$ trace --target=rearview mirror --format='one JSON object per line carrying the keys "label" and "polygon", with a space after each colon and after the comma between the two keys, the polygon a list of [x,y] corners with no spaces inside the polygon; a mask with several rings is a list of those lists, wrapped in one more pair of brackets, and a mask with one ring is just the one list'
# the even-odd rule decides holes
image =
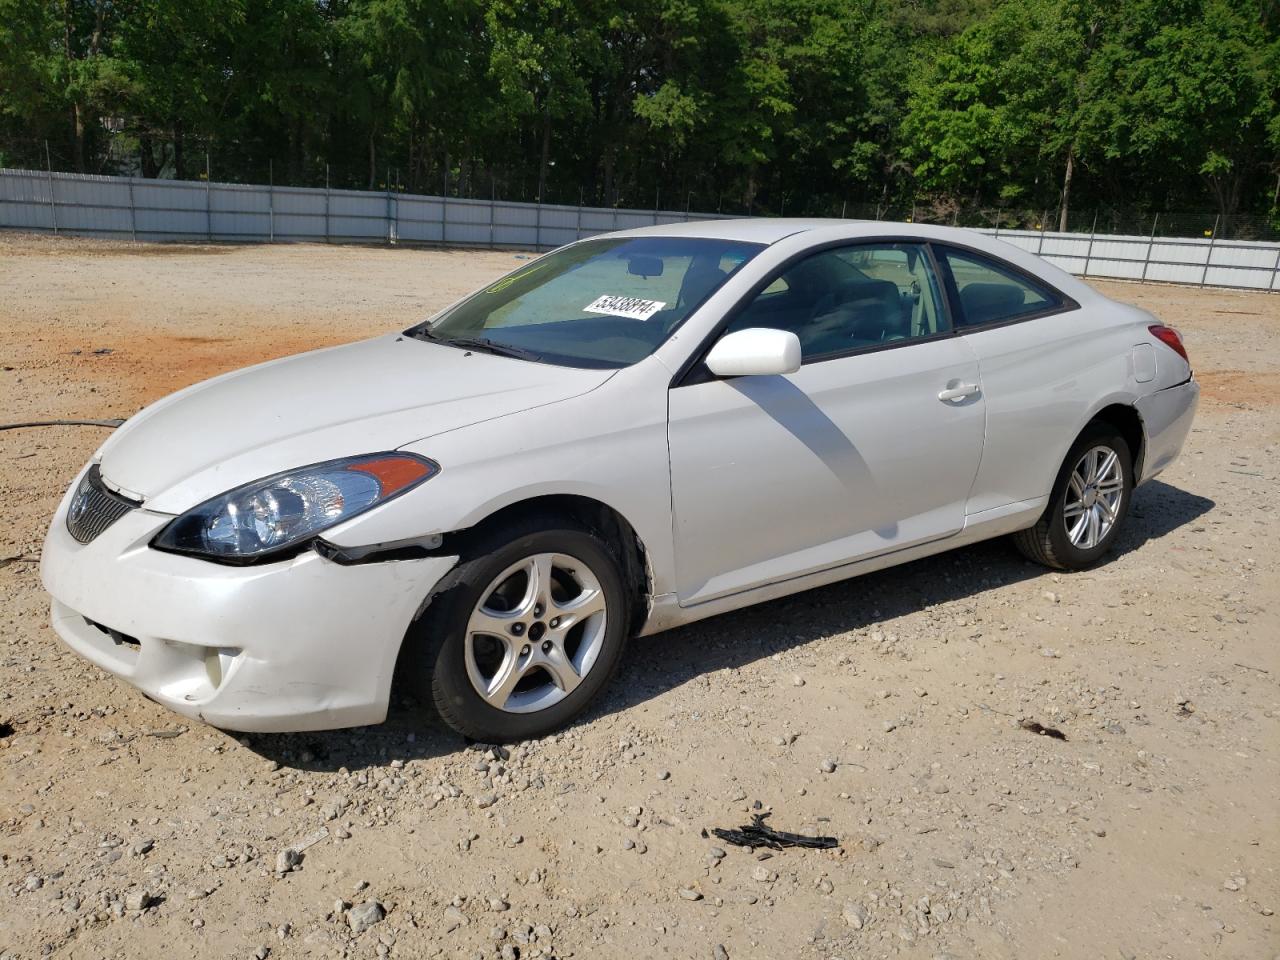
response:
{"label": "rearview mirror", "polygon": [[629,274],[646,278],[662,276],[664,271],[664,261],[658,257],[639,255],[628,258],[628,270]]}
{"label": "rearview mirror", "polygon": [[768,328],[748,328],[725,335],[713,346],[706,359],[706,365],[713,374],[724,377],[762,375],[778,375],[796,372],[801,367],[801,346],[797,336],[791,332]]}

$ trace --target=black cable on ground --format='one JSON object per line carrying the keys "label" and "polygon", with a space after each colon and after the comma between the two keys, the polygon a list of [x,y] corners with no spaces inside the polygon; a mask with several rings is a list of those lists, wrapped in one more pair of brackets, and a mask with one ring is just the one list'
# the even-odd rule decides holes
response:
{"label": "black cable on ground", "polygon": [[67,425],[90,426],[97,426],[111,428],[115,428],[124,423],[123,419],[62,419],[58,420],[23,422],[4,424],[0,424],[0,431],[6,430],[39,427]]}

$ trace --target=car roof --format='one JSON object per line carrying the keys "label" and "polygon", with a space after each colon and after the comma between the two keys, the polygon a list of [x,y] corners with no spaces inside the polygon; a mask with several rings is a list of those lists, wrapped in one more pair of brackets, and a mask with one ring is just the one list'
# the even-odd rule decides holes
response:
{"label": "car roof", "polygon": [[814,218],[719,218],[715,219],[665,223],[613,232],[609,236],[651,236],[700,238],[770,244],[797,233],[831,226],[850,225],[857,221]]}
{"label": "car roof", "polygon": [[975,235],[973,231],[961,228],[904,222],[822,218],[724,218],[698,221],[664,223],[613,232],[607,236],[651,236],[700,238],[768,244],[802,233],[837,230],[849,238],[893,236],[970,243]]}
{"label": "car roof", "polygon": [[890,238],[948,243],[985,252],[1038,276],[1079,301],[1100,298],[1099,294],[1083,282],[1051,263],[1019,247],[965,228],[891,221],[874,221],[827,218],[723,218],[708,220],[666,223],[613,232],[602,235],[612,237],[682,237],[744,242],[770,245],[799,234],[816,233],[811,242],[817,245],[832,241]]}

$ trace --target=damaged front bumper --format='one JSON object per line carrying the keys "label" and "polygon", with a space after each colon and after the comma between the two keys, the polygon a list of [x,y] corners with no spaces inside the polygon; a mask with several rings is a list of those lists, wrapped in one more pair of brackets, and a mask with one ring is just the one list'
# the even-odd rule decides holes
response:
{"label": "damaged front bumper", "polygon": [[276,732],[327,729],[377,723],[385,719],[395,664],[406,632],[436,583],[458,560],[437,555],[342,566],[310,550],[280,563],[234,568],[151,549],[147,544],[172,517],[135,508],[87,544],[80,544],[67,532],[65,499],[52,521],[41,563],[43,583],[53,598],[52,626],[74,652],[139,688],[147,696],[185,716],[230,730]]}

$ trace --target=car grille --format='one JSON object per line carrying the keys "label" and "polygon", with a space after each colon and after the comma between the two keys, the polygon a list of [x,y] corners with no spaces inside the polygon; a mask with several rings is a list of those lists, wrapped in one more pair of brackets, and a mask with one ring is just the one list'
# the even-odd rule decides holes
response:
{"label": "car grille", "polygon": [[72,499],[67,516],[67,527],[72,536],[81,543],[86,544],[92,541],[111,525],[140,504],[106,488],[102,481],[99,467],[95,463],[83,477]]}

